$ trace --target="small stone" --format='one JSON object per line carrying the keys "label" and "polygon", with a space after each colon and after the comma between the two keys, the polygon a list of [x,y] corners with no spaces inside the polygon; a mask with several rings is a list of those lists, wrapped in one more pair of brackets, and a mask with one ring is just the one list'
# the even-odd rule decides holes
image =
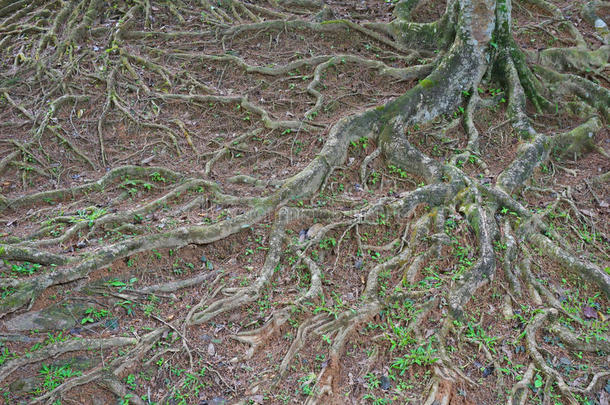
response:
{"label": "small stone", "polygon": [[380,385],[381,389],[385,390],[389,390],[391,387],[391,381],[389,377],[387,376],[382,376],[380,380]]}
{"label": "small stone", "polygon": [[306,235],[308,239],[311,239],[315,237],[320,231],[323,227],[323,225],[319,223],[315,223],[317,224],[313,224],[308,230]]}
{"label": "small stone", "polygon": [[221,397],[214,397],[213,399],[209,400],[204,400],[200,402],[200,405],[227,405],[227,403],[228,403],[226,399]]}
{"label": "small stone", "polygon": [[492,374],[495,368],[492,364],[484,369],[482,374],[484,378],[485,378]]}
{"label": "small stone", "polygon": [[566,357],[561,357],[559,360],[562,365],[571,365],[571,363],[572,363],[570,359]]}
{"label": "small stone", "polygon": [[354,265],[357,270],[358,270],[362,269],[363,265],[363,260],[361,258],[357,258],[354,264]]}
{"label": "small stone", "polygon": [[603,30],[608,29],[608,28],[607,24],[601,19],[599,18],[595,20],[594,24],[596,29],[599,30]]}
{"label": "small stone", "polygon": [[213,343],[211,343],[208,345],[207,352],[209,356],[214,356],[216,352],[215,351],[215,347]]}

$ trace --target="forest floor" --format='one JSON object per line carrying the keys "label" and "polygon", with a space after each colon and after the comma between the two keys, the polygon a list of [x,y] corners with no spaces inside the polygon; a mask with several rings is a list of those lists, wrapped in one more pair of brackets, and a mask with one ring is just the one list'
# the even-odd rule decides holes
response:
{"label": "forest floor", "polygon": [[[220,405],[238,402],[258,404],[305,403],[314,393],[321,370],[331,370],[335,402],[356,404],[423,403],[421,394],[429,391],[439,354],[434,339],[449,311],[445,295],[479,256],[473,229],[459,212],[444,219],[446,242],[437,258],[429,258],[410,282],[402,271],[379,270],[378,295],[384,304],[373,316],[352,328],[338,365],[329,353],[337,330],[325,330],[325,322],[358,315],[370,269],[383,263],[405,244],[410,220],[396,221],[383,215],[354,226],[340,220],[331,223],[305,216],[285,223],[286,244],[271,277],[255,300],[196,325],[186,323],[196,311],[233,292],[255,285],[265,264],[278,214],[276,209],[244,229],[205,244],[141,250],[64,283],[54,283],[38,292],[31,308],[4,314],[0,326],[0,403],[32,403],[49,399],[64,404],[99,404],[152,402]],[[164,35],[201,29],[203,12],[173,7],[170,2],[152,3],[152,24],[121,40],[120,51],[91,35],[70,51],[79,56],[61,85],[88,97],[69,101],[53,112],[47,134],[31,146],[32,126],[25,113],[11,106],[17,104],[47,109],[53,83],[30,82],[17,62],[18,49],[0,64],[0,95],[8,93],[14,102],[0,101],[0,157],[8,156],[16,145],[30,145],[0,177],[0,194],[9,200],[57,189],[83,190],[59,198],[53,196],[0,211],[0,242],[31,239],[48,253],[77,259],[135,235],[161,233],[192,225],[213,225],[244,215],[252,202],[274,193],[284,180],[303,171],[319,153],[333,124],[347,116],[389,102],[419,83],[417,78],[397,81],[349,59],[350,54],[402,68],[414,63],[391,47],[355,30],[261,29],[226,36],[219,42],[212,29],[207,35]],[[462,321],[454,320],[444,348],[465,379],[456,382],[451,404],[502,404],[528,371],[527,403],[542,403],[542,391],[554,391],[539,368],[528,370],[531,358],[526,335],[544,306],[537,290],[513,297],[505,272],[500,271],[468,301]],[[597,184],[591,180],[610,171],[610,161],[596,150],[576,158],[554,156],[535,171],[527,189],[514,196],[530,209],[540,212],[579,256],[608,270],[610,251],[610,196],[607,183]],[[365,138],[351,142],[344,164],[335,168],[320,191],[310,198],[290,200],[284,207],[332,213],[351,212],[417,189],[425,181],[379,159],[366,160],[379,146]],[[565,325],[587,341],[609,339],[610,302],[600,289],[540,251],[531,251],[531,272],[537,285],[553,286]],[[464,173],[492,185],[522,144],[506,120],[506,89],[492,79],[476,90],[489,103],[474,116],[486,172],[473,159],[460,164]],[[590,369],[609,371],[610,352],[570,350],[550,329],[533,330],[543,359],[574,387],[586,385]],[[526,51],[567,44],[571,40],[546,13],[526,2],[513,2],[516,42]],[[455,116],[442,116],[427,124],[413,126],[407,136],[420,150],[440,162],[465,149],[469,139],[462,125],[451,125]],[[393,2],[329,0],[336,18],[358,23],[391,21]],[[326,68],[318,88],[324,101],[316,111],[310,87],[316,66],[302,65],[279,75],[250,71],[229,58],[236,56],[251,66],[274,67],[321,55],[337,55],[337,64]],[[584,120],[565,111],[538,113],[528,105],[535,130],[550,135],[574,129]],[[55,270],[56,265],[6,259],[0,263],[1,279],[27,280]],[[563,13],[571,16],[591,48],[602,45],[594,28],[580,18],[572,1],[553,0]],[[412,15],[416,22],[431,22],[443,16],[445,1],[424,0]],[[134,341],[162,329],[162,336],[135,361],[123,360]],[[93,30],[118,25],[130,2],[120,4],[92,22]],[[262,107],[274,122],[298,120],[309,113],[308,125],[261,127],[261,114],[243,101]],[[247,334],[276,319],[279,312],[287,317],[273,333],[252,344]],[[608,404],[610,379],[593,392],[576,400],[583,404]],[[115,60],[115,108],[107,108],[106,74],[110,61]],[[312,283],[312,268],[321,268],[321,293],[295,304]],[[610,151],[610,133],[606,124],[594,137],[597,147]],[[77,350],[54,353],[49,348],[73,340],[87,343]],[[298,335],[303,342],[280,375],[279,368]],[[588,77],[610,89],[608,66]],[[515,212],[505,207],[497,216],[498,222],[520,220]],[[126,365],[111,378],[104,378],[104,370],[117,361]],[[96,371],[97,382],[61,385]],[[20,368],[3,375],[2,364],[25,358]],[[398,284],[409,291],[409,298],[396,301],[391,293]],[[112,214],[120,218],[121,227],[98,223]],[[303,9],[296,17],[314,23],[316,14]],[[99,189],[83,187],[106,176],[110,179]],[[423,241],[413,255],[432,249],[432,241]],[[1,285],[2,299],[9,299],[16,289]],[[431,208],[422,203],[411,215],[415,219]],[[494,246],[499,258],[508,246],[499,240]],[[424,64],[436,55],[421,53],[416,63]],[[104,114],[102,144],[99,137],[100,114]],[[556,403],[565,403],[556,387]],[[143,171],[123,169],[132,165],[143,167]],[[278,5],[273,12],[290,13]],[[62,386],[61,398],[51,394]],[[362,167],[369,169],[362,183]]]}

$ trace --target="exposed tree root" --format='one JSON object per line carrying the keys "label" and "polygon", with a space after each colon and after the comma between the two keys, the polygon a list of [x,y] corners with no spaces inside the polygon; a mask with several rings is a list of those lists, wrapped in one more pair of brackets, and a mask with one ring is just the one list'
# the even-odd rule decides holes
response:
{"label": "exposed tree root", "polygon": [[[569,47],[527,51],[514,39],[511,0],[449,0],[436,22],[417,23],[411,20],[422,2],[402,0],[395,4],[391,22],[357,22],[332,18],[334,5],[309,0],[272,1],[256,4],[235,0],[158,2],[150,0],[105,7],[102,1],[57,2],[0,0],[0,46],[12,55],[0,73],[6,128],[21,135],[0,142],[0,317],[45,306],[66,290],[94,297],[76,297],[101,307],[121,307],[134,338],[105,331],[96,338],[68,339],[13,358],[10,351],[0,351],[0,382],[10,382],[20,369],[78,351],[124,348],[78,376],[63,379],[48,390],[26,393],[31,403],[51,403],[71,396],[78,387],[96,384],[122,400],[138,404],[202,399],[203,388],[246,402],[262,389],[274,394],[285,383],[296,384],[306,404],[343,403],[345,394],[360,404],[369,398],[362,394],[362,386],[376,392],[375,378],[407,374],[417,386],[417,404],[469,403],[464,393],[490,390],[481,378],[488,378],[507,393],[508,404],[529,404],[532,393],[545,404],[560,399],[576,405],[583,397],[595,396],[610,374],[595,362],[573,382],[554,365],[541,338],[547,331],[569,349],[590,356],[609,351],[603,304],[610,298],[605,237],[590,206],[604,208],[608,172],[587,178],[589,207],[574,197],[574,183],[556,183],[556,168],[579,175],[568,163],[550,163],[559,159],[584,159],[590,152],[608,158],[605,146],[599,144],[609,117],[610,94],[602,78],[608,61],[607,33],[594,38],[605,45],[591,50],[591,40],[550,0],[528,0],[520,11],[553,17],[569,36]],[[331,104],[324,88],[354,68],[373,73],[394,86],[413,86],[399,96],[371,109],[370,100],[357,102],[349,113],[335,112],[332,105],[366,95],[356,73],[347,96],[339,94]],[[143,254],[167,250],[177,276],[182,273],[180,253],[192,247],[202,260],[183,259],[188,275],[133,285],[142,276],[153,277],[140,267],[131,268]],[[158,366],[153,380],[166,391],[134,395],[137,368]],[[574,305],[561,284],[586,282],[598,295]],[[545,129],[562,108],[581,118],[567,129]],[[358,53],[334,52],[336,35],[346,36],[365,47]],[[226,381],[254,364],[258,378],[246,392],[241,382]],[[373,355],[351,361],[359,349],[352,338],[370,334]],[[104,323],[94,306],[84,309],[91,318],[73,319],[88,331]],[[233,338],[233,346],[208,343],[208,351],[200,349],[207,332]],[[310,53],[281,48],[290,36],[302,37]],[[583,7],[584,18],[601,27],[595,1]],[[323,362],[311,367],[300,360],[321,348]],[[341,381],[354,380],[345,369],[360,361],[356,379],[346,393]],[[153,159],[176,159],[175,168],[147,166]],[[145,312],[146,335],[130,319],[134,313]],[[259,304],[260,318],[244,322],[242,313]],[[31,343],[26,334],[0,338],[11,344]],[[388,377],[392,395],[411,402],[410,398]],[[571,275],[548,273],[541,256]],[[533,212],[530,197],[543,195],[545,207]],[[282,359],[275,367],[263,371],[263,356]],[[508,150],[494,154],[515,157],[494,162],[493,144]],[[281,350],[264,352],[284,338],[292,341]],[[512,367],[511,355],[519,353],[524,371]],[[266,305],[267,293],[283,298],[280,304]],[[576,328],[596,328],[585,341]],[[513,152],[506,135],[510,130],[518,137]],[[237,251],[256,237],[256,250]],[[519,323],[495,332],[501,320]],[[466,359],[474,351],[488,366]],[[78,182],[93,170],[99,180]],[[116,164],[142,158],[142,166]],[[307,370],[305,381],[290,372]],[[122,275],[102,284],[118,268]],[[220,269],[204,256],[218,257]],[[285,105],[299,105],[296,112],[285,111]]]}

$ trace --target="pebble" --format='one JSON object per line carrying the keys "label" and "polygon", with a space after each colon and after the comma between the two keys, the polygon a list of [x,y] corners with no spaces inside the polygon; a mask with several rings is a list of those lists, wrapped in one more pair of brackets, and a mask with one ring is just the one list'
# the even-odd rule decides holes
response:
{"label": "pebble", "polygon": [[492,374],[495,368],[492,364],[484,369],[483,374],[482,374],[484,378],[485,378]]}
{"label": "pebble", "polygon": [[199,405],[225,405],[228,403],[226,399],[221,397],[214,397],[213,399],[209,400],[204,400],[199,403]]}
{"label": "pebble", "polygon": [[380,380],[380,387],[384,390],[389,390],[391,387],[391,381],[389,377],[387,376],[382,376]]}
{"label": "pebble", "polygon": [[599,30],[603,30],[608,29],[608,27],[606,23],[602,20],[599,18],[595,20],[594,24],[596,29]]}
{"label": "pebble", "polygon": [[214,356],[216,352],[215,351],[215,347],[213,343],[210,343],[208,346],[207,351],[208,355],[213,356]]}
{"label": "pebble", "polygon": [[306,235],[308,239],[311,239],[315,237],[320,231],[324,226],[320,223],[315,223],[317,224],[313,224],[307,231],[307,233]]}

